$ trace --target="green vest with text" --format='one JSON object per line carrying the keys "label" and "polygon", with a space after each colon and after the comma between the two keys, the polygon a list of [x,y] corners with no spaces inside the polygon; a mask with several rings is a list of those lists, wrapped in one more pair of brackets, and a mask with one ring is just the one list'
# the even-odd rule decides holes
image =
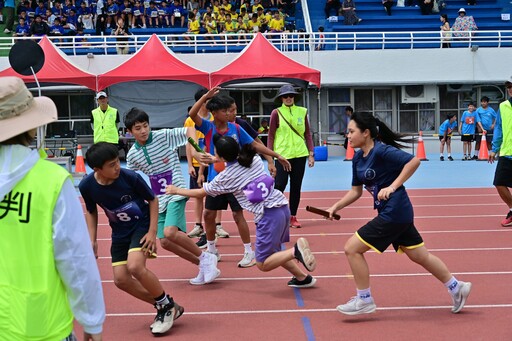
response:
{"label": "green vest with text", "polygon": [[500,104],[499,108],[501,117],[503,138],[499,154],[501,156],[512,156],[512,105],[508,99]]}
{"label": "green vest with text", "polygon": [[55,265],[53,245],[53,212],[63,184],[69,174],[60,166],[41,158],[19,183],[3,199],[0,205],[0,229],[2,233],[0,240],[0,249],[2,253],[0,260],[0,340],[17,341],[64,340],[73,330],[73,317],[67,297],[66,289]]}
{"label": "green vest with text", "polygon": [[[289,107],[283,104],[282,106],[277,109],[282,115],[278,114],[279,120],[279,127],[275,133],[273,148],[275,152],[287,159],[291,159],[301,157],[308,156],[309,152],[304,137],[303,139],[306,127],[306,119],[307,109],[303,107],[292,105],[294,106]],[[290,123],[293,127],[301,136],[297,135],[290,127]],[[287,124],[283,119],[283,117],[289,122]]]}
{"label": "green vest with text", "polygon": [[94,130],[94,143],[101,142],[106,142],[116,144],[118,144],[119,140],[119,135],[117,126],[116,122],[117,114],[117,110],[109,105],[105,113],[98,107],[92,111]]}

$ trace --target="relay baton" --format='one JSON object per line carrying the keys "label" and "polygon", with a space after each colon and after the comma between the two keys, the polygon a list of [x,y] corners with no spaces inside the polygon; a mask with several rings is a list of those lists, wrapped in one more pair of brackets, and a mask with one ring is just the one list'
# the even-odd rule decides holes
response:
{"label": "relay baton", "polygon": [[[329,218],[330,217],[330,213],[328,211],[311,206],[306,206],[306,210],[313,213]],[[340,220],[341,216],[338,214],[334,214],[332,215],[335,220]]]}
{"label": "relay baton", "polygon": [[195,141],[192,137],[188,137],[188,143],[190,143],[196,151],[201,153],[205,153],[206,152],[202,149],[200,147]]}

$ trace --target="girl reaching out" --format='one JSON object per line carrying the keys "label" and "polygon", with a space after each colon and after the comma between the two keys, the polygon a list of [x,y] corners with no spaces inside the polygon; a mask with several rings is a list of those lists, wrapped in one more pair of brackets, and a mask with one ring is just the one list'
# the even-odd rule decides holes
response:
{"label": "girl reaching out", "polygon": [[453,302],[452,313],[457,313],[462,309],[471,290],[471,283],[459,281],[452,275],[445,264],[437,257],[429,253],[419,233],[414,225],[413,208],[403,184],[412,176],[420,164],[419,159],[399,149],[404,147],[401,143],[408,142],[404,137],[391,131],[383,122],[368,113],[353,113],[348,126],[348,137],[350,145],[354,148],[360,148],[353,158],[353,174],[352,187],[345,196],[328,209],[331,215],[354,202],[362,196],[363,186],[373,195],[374,207],[378,212],[378,216],[360,228],[346,243],[344,249],[356,283],[357,295],[346,303],[336,307],[339,312],[349,315],[354,315],[374,312],[376,308],[370,289],[369,268],[364,256],[365,252],[372,249],[379,253],[384,252],[391,243],[396,251],[404,253],[414,262],[422,266],[445,285],[452,297]]}
{"label": "girl reaching out", "polygon": [[254,214],[256,226],[256,265],[262,271],[270,271],[281,266],[290,272],[294,276],[287,284],[291,287],[305,288],[314,286],[316,279],[302,271],[293,260],[298,260],[310,272],[316,268],[316,260],[309,247],[308,241],[304,238],[299,238],[293,248],[281,251],[281,244],[289,241],[289,226],[290,212],[287,199],[280,191],[274,189],[274,179],[265,172],[263,162],[250,145],[244,145],[241,150],[237,141],[231,137],[215,134],[214,141],[216,155],[219,160],[226,163],[226,168],[209,183],[204,183],[202,189],[183,189],[172,185],[167,187],[167,194],[177,194],[190,197],[200,198],[207,195],[215,196],[232,192],[242,207]]}

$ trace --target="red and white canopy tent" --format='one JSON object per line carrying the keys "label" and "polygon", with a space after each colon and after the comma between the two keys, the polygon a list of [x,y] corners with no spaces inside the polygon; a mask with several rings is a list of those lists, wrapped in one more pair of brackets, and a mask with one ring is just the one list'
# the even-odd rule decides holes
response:
{"label": "red and white canopy tent", "polygon": [[298,85],[306,87],[308,83],[312,83],[320,88],[320,71],[305,66],[287,57],[276,48],[259,32],[247,47],[241,51],[240,55],[229,64],[217,71],[210,74],[210,83],[212,87],[244,82],[249,82],[280,81],[287,80]]}
{"label": "red and white canopy tent", "polygon": [[[45,35],[39,42],[45,56],[45,61],[40,71],[36,74],[39,82],[44,83],[60,83],[80,85],[84,86],[94,91],[96,90],[96,75],[87,72],[75,66],[67,59],[66,55],[57,48],[55,46]],[[0,77],[14,76],[22,78],[25,83],[34,83],[35,79],[32,75],[26,76],[20,75],[10,67],[0,72]]]}
{"label": "red and white canopy tent", "polygon": [[203,86],[209,88],[209,74],[194,68],[186,64],[178,59],[173,52],[169,50],[157,36],[153,34],[143,47],[136,52],[133,56],[117,67],[109,71],[98,76],[98,90],[102,90],[109,86],[119,83],[125,82],[151,80],[162,80],[185,81],[195,83]]}

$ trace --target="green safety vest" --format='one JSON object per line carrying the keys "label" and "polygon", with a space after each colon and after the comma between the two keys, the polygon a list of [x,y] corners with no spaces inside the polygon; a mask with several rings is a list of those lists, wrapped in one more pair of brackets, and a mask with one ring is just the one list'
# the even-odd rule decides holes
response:
{"label": "green safety vest", "polygon": [[501,117],[503,138],[499,154],[501,156],[512,156],[512,105],[508,99],[500,104],[499,108]]}
{"label": "green safety vest", "polygon": [[283,119],[278,113],[279,121],[279,128],[276,130],[274,139],[273,148],[275,152],[287,159],[291,159],[301,157],[308,156],[309,152],[304,138],[303,137],[305,132],[306,124],[305,120],[306,120],[307,109],[303,107],[292,105],[294,106],[289,107],[283,104],[280,108],[277,109],[282,115],[293,127],[301,136],[297,135]]}
{"label": "green safety vest", "polygon": [[94,143],[101,142],[106,142],[116,144],[118,144],[119,140],[118,128],[116,122],[117,114],[117,110],[109,105],[107,109],[104,114],[100,107],[97,108],[92,111],[94,130]]}
{"label": "green safety vest", "polygon": [[69,336],[73,328],[73,317],[67,297],[67,292],[55,265],[52,235],[53,231],[52,225],[54,209],[63,184],[69,174],[60,166],[49,161],[40,159],[26,175],[0,203],[0,229],[2,233],[0,240],[0,249],[2,253],[0,260],[0,341],[59,341]]}

